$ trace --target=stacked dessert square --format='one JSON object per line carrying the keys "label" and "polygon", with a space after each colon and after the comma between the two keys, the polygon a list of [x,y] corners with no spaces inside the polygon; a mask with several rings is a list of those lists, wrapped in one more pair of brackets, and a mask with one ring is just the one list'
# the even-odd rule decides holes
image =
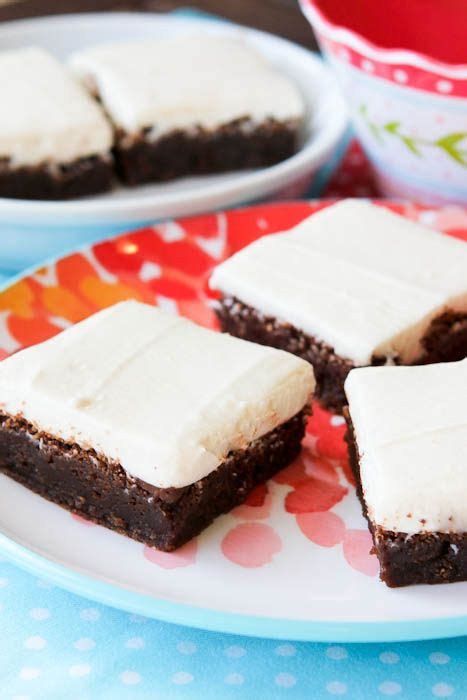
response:
{"label": "stacked dessert square", "polygon": [[112,130],[100,107],[56,59],[40,48],[0,52],[0,82],[2,86],[2,107],[0,111],[0,196],[29,199],[57,199],[77,197],[109,189],[113,176],[111,151],[113,139]]}
{"label": "stacked dessert square", "polygon": [[101,101],[116,130],[115,151],[118,171],[124,182],[131,184],[172,179],[183,175],[212,173],[271,165],[289,157],[296,150],[299,131],[304,114],[304,102],[296,86],[243,41],[213,36],[187,36],[142,42],[103,45],[78,53],[71,58],[71,66]]}
{"label": "stacked dessert square", "polygon": [[304,101],[297,86],[246,42],[236,38],[194,34],[148,41],[102,45],[77,52],[66,67],[42,49],[30,48],[0,52],[0,78],[5,109],[0,112],[0,196],[30,199],[60,199],[78,197],[110,189],[117,175],[128,185],[168,180],[185,175],[198,175],[271,165],[291,156],[297,150],[305,109]]}

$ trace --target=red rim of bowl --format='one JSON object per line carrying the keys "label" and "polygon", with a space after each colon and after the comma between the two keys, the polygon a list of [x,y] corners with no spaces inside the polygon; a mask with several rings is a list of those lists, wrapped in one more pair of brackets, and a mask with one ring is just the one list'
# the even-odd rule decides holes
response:
{"label": "red rim of bowl", "polygon": [[360,52],[364,55],[382,62],[396,64],[412,65],[458,80],[467,80],[467,64],[451,64],[435,59],[424,53],[408,49],[386,48],[379,46],[352,29],[338,25],[331,21],[312,0],[299,0],[302,10],[312,24],[324,37],[328,37],[335,41],[348,45],[355,50]]}

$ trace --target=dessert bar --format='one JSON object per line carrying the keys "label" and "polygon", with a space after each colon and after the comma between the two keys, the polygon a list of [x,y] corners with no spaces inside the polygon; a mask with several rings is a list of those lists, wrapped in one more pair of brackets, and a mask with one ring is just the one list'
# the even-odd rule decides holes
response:
{"label": "dessert bar", "polygon": [[263,236],[218,266],[211,275],[210,286],[222,294],[216,309],[223,330],[236,336],[291,352],[309,361],[314,367],[317,383],[317,396],[325,407],[340,412],[346,402],[343,386],[346,376],[353,367],[369,365],[428,363],[459,360],[467,356],[467,245],[461,241],[434,231],[376,205],[356,200],[346,200],[314,214],[290,231]]}
{"label": "dessert bar", "polygon": [[105,44],[81,51],[71,57],[70,66],[102,103],[115,127],[117,138],[115,153],[120,176],[128,184],[167,180],[186,175],[203,174],[272,165],[292,155],[298,146],[299,133],[305,110],[303,100],[296,85],[244,41],[227,37],[191,35],[130,43]]}
{"label": "dessert bar", "polygon": [[113,138],[112,130],[100,107],[77,80],[51,55],[38,47],[0,52],[0,83],[2,87],[2,107],[0,111],[0,197],[49,200],[78,197],[108,190],[112,184],[113,168],[111,153]]}
{"label": "dessert bar", "polygon": [[350,460],[355,473],[364,514],[368,521],[381,569],[381,577],[390,587],[421,583],[432,584],[467,580],[467,408],[465,398],[467,382],[467,360],[414,367],[370,367],[351,370],[345,384],[349,405],[346,411]]}
{"label": "dessert bar", "polygon": [[19,352],[0,363],[0,470],[55,503],[138,540],[167,551],[177,548],[210,524],[215,517],[241,503],[255,487],[291,462],[299,452],[314,383],[311,365],[290,354],[266,348],[199,327],[188,320],[167,314],[149,305],[128,301],[104,310],[43,343]]}

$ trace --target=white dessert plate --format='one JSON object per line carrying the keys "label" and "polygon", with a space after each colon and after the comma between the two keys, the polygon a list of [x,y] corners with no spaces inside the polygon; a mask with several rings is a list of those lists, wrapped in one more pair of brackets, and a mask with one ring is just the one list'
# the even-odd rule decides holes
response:
{"label": "white dessert plate", "polygon": [[[370,552],[370,537],[359,508],[346,459],[343,420],[315,407],[300,458],[265,486],[257,489],[245,504],[217,520],[202,535],[172,554],[162,553],[79,518],[37,496],[5,476],[0,476],[0,548],[3,554],[21,566],[79,594],[142,615],[208,629],[259,636],[322,641],[392,641],[453,636],[467,633],[467,583],[389,589],[379,581],[377,560]],[[206,326],[216,327],[205,282],[213,265],[262,234],[287,229],[325,204],[299,202],[255,207],[164,223],[91,246],[33,271],[0,292],[0,352],[4,356],[24,346],[38,342],[103,307],[125,298],[137,298],[185,315]],[[400,213],[467,240],[467,211],[459,208],[429,209],[410,204],[394,206]]]}
{"label": "white dessert plate", "polygon": [[341,139],[347,123],[346,107],[337,90],[334,78],[320,60],[310,52],[290,42],[265,33],[218,21],[144,13],[92,13],[60,16],[4,23],[0,27],[0,45],[3,50],[32,45],[41,46],[63,59],[76,50],[102,42],[185,34],[202,33],[241,37],[263,54],[296,82],[303,93],[308,109],[302,146],[294,156],[270,168],[211,176],[186,178],[163,184],[146,185],[133,188],[119,187],[107,194],[65,202],[0,199],[0,224],[44,226],[49,224],[55,228],[65,225],[109,225],[122,223],[126,226],[157,218],[192,214],[262,198],[281,195],[299,196],[307,190],[318,168],[326,162]]}

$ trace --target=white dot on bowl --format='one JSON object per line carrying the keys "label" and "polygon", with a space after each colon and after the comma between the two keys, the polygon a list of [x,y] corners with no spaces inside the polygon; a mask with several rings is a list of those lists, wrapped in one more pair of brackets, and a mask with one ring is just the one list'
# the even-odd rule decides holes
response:
{"label": "white dot on bowl", "polygon": [[127,671],[122,672],[119,677],[121,682],[125,685],[138,685],[141,681],[141,677],[139,673],[129,670],[125,670]]}
{"label": "white dot on bowl", "polygon": [[76,678],[83,677],[90,674],[91,668],[88,664],[74,664],[69,669],[69,675],[72,677],[78,677]]}
{"label": "white dot on bowl", "polygon": [[276,647],[275,652],[277,655],[286,657],[295,655],[296,651],[295,647],[291,644],[283,644]]}
{"label": "white dot on bowl", "polygon": [[33,680],[39,677],[41,673],[40,669],[33,667],[25,667],[23,668],[22,668],[19,675],[21,680],[27,680],[25,681]]}
{"label": "white dot on bowl", "polygon": [[343,695],[347,693],[347,687],[345,683],[338,681],[332,681],[326,684],[326,690],[332,695]]}
{"label": "white dot on bowl", "polygon": [[342,416],[333,415],[330,419],[330,423],[333,427],[337,427],[341,426],[345,424],[345,418]]}
{"label": "white dot on bowl", "polygon": [[370,73],[374,72],[375,68],[373,62],[367,59],[363,59],[361,63],[362,68],[367,72],[371,72]]}
{"label": "white dot on bowl", "polygon": [[49,619],[51,614],[49,609],[45,608],[34,608],[32,609],[31,609],[29,614],[31,618],[37,621],[43,621],[47,619]]}
{"label": "white dot on bowl", "polygon": [[454,688],[450,685],[443,682],[435,684],[432,688],[432,694],[436,697],[442,698],[449,697],[453,694]]}
{"label": "white dot on bowl", "polygon": [[95,646],[95,642],[93,639],[89,638],[85,637],[87,638],[81,638],[75,641],[73,647],[74,645],[74,648],[80,651],[87,651],[93,649]]}
{"label": "white dot on bowl", "polygon": [[244,682],[244,677],[242,674],[236,673],[230,673],[224,679],[226,684],[233,685],[242,685]]}
{"label": "white dot on bowl", "polygon": [[239,658],[243,657],[246,653],[246,651],[243,647],[235,645],[228,647],[225,651],[225,653],[228,657],[233,658]]}
{"label": "white dot on bowl", "polygon": [[42,650],[46,645],[46,640],[40,636],[31,636],[26,639],[24,645],[26,649],[33,650]]}
{"label": "white dot on bowl", "polygon": [[336,646],[329,646],[326,651],[326,655],[330,658],[334,660],[340,660],[348,658],[348,652],[344,647]]}
{"label": "white dot on bowl", "polygon": [[408,75],[407,75],[406,71],[405,71],[401,69],[396,69],[394,72],[394,78],[397,82],[402,83],[407,83],[408,79]]}
{"label": "white dot on bowl", "polygon": [[436,86],[437,91],[442,93],[447,94],[451,92],[453,88],[453,84],[450,81],[446,80],[441,80],[437,81]]}
{"label": "white dot on bowl", "polygon": [[190,641],[182,641],[177,644],[177,649],[181,654],[190,655],[196,653],[197,649],[197,645]]}
{"label": "white dot on bowl", "polygon": [[287,688],[292,687],[296,684],[296,678],[292,674],[286,673],[280,673],[276,675],[275,680],[276,685]]}
{"label": "white dot on bowl", "polygon": [[388,651],[386,652],[382,652],[379,656],[380,661],[385,664],[395,664],[399,662],[400,658],[398,654],[394,652]]}
{"label": "white dot on bowl", "polygon": [[379,685],[379,691],[384,695],[389,696],[393,696],[398,694],[402,691],[401,685],[397,683],[392,681],[385,681]]}
{"label": "white dot on bowl", "polygon": [[97,621],[100,617],[100,611],[95,608],[86,608],[80,611],[80,618],[86,621],[93,622]]}
{"label": "white dot on bowl", "polygon": [[434,652],[429,655],[429,659],[430,663],[437,665],[443,665],[449,663],[450,659],[449,655],[446,654],[442,652]]}
{"label": "white dot on bowl", "polygon": [[172,678],[172,682],[177,685],[184,685],[188,684],[192,682],[194,678],[192,674],[182,671],[180,671],[173,674]]}

